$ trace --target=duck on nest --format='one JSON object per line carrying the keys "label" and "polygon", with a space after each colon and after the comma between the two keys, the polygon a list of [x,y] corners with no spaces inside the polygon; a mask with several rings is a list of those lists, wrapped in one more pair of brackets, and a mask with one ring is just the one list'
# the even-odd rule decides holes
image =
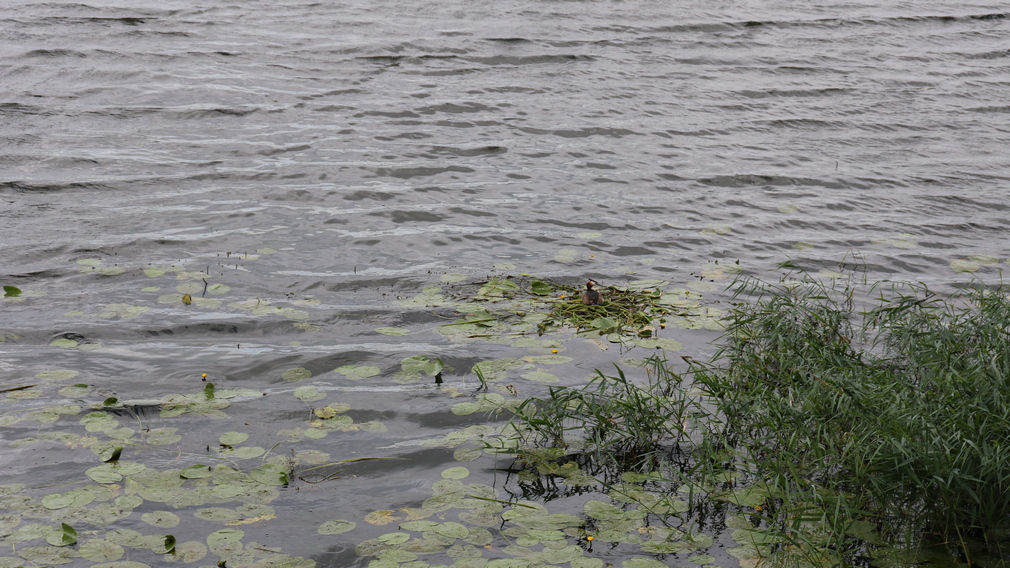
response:
{"label": "duck on nest", "polygon": [[593,305],[599,305],[603,303],[603,295],[593,287],[599,284],[591,279],[586,282],[586,288],[581,297],[582,304]]}

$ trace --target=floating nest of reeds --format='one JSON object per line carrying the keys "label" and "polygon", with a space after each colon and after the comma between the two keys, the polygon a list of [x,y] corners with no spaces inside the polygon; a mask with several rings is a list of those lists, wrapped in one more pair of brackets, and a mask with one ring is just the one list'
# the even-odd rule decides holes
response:
{"label": "floating nest of reeds", "polygon": [[642,290],[608,286],[599,289],[603,297],[603,304],[591,305],[582,303],[579,289],[568,286],[556,286],[563,294],[558,302],[554,302],[547,318],[538,325],[537,330],[541,335],[553,327],[568,326],[577,328],[580,332],[584,330],[598,331],[602,334],[614,333],[648,338],[654,335],[657,325],[665,328],[666,318],[676,308],[663,299],[664,294],[659,288]]}

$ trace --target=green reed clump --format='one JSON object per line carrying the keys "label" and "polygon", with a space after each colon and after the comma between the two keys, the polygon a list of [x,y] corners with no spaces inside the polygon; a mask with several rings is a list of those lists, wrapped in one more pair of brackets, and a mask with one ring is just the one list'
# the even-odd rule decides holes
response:
{"label": "green reed clump", "polygon": [[[941,298],[920,284],[873,289],[876,303],[857,311],[853,284],[830,285],[810,278],[770,284],[743,279],[736,284],[738,298],[749,295],[754,299],[737,305],[727,320],[723,346],[710,366],[697,366],[696,379],[720,408],[720,441],[735,450],[750,481],[767,484],[774,499],[763,517],[793,540],[825,549],[867,552],[856,537],[867,520],[889,541],[915,547],[930,533],[956,544],[970,564],[977,543],[1000,556],[1010,534],[1010,308],[1005,289],[972,288]],[[813,522],[820,525],[817,540],[804,535]]]}
{"label": "green reed clump", "polygon": [[776,284],[741,278],[732,287],[739,302],[724,321],[726,331],[716,354],[708,364],[688,359],[689,372],[676,374],[664,358],[650,358],[646,380],[631,381],[619,368],[616,377],[599,373],[587,386],[552,388],[546,398],[527,400],[515,410],[511,440],[503,446],[543,474],[545,460],[572,460],[589,471],[660,471],[691,490],[692,508],[704,509],[705,497],[737,503],[776,544],[769,547],[777,565],[839,566],[863,563],[883,546],[902,546],[911,563],[933,543],[948,545],[969,565],[984,557],[987,565],[1005,566],[1001,559],[1010,538],[1010,301],[1005,288],[972,287],[941,297],[922,285],[863,286],[846,279],[827,282],[803,275],[791,275]]}
{"label": "green reed clump", "polygon": [[600,373],[584,387],[552,387],[547,398],[529,398],[515,409],[517,441],[521,448],[560,448],[591,456],[597,464],[615,464],[632,468],[654,462],[657,456],[664,451],[676,451],[678,444],[690,440],[692,418],[696,418],[697,406],[695,398],[688,396],[681,387],[681,376],[671,371],[664,360],[654,357],[647,361],[648,374],[645,383],[640,385],[628,379],[619,367],[615,377]]}

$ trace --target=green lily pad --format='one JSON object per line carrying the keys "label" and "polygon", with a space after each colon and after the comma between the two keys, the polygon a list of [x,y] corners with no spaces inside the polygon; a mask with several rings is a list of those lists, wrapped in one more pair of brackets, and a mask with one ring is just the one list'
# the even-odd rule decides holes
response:
{"label": "green lily pad", "polygon": [[204,508],[197,510],[194,514],[194,516],[200,519],[210,521],[230,521],[238,519],[242,516],[234,510],[226,508],[216,507]]}
{"label": "green lily pad", "polygon": [[65,369],[45,371],[36,374],[35,378],[42,380],[60,381],[67,380],[77,377],[80,373],[78,371]]}
{"label": "green lily pad", "polygon": [[312,402],[320,400],[326,397],[325,393],[319,391],[314,387],[302,387],[294,390],[293,396],[305,402]]}
{"label": "green lily pad", "polygon": [[527,380],[536,382],[551,383],[559,382],[560,378],[553,374],[545,371],[536,370],[522,374],[521,377]]}
{"label": "green lily pad", "polygon": [[226,432],[219,437],[219,443],[226,445],[236,445],[245,442],[249,437],[248,433],[236,432]]}
{"label": "green lily pad", "polygon": [[328,521],[321,524],[317,531],[319,534],[328,535],[332,535],[344,533],[353,530],[356,526],[356,522],[341,519]]}
{"label": "green lily pad", "polygon": [[140,463],[119,461],[121,462],[109,463],[87,469],[85,474],[97,483],[114,483],[122,480],[124,476],[128,476],[145,470],[146,466]]}
{"label": "green lily pad", "polygon": [[378,367],[373,365],[364,365],[360,366],[356,365],[345,365],[333,370],[335,372],[344,375],[347,379],[354,380],[358,380],[368,378],[380,374],[382,370]]}
{"label": "green lily pad", "polygon": [[34,546],[20,549],[17,553],[24,559],[39,565],[52,565],[67,564],[73,562],[75,558],[79,557],[79,553],[75,550],[71,548],[63,546]]}
{"label": "green lily pad", "polygon": [[187,563],[191,563],[196,562],[204,558],[208,552],[207,546],[204,543],[196,541],[188,541],[176,546],[175,557],[180,559]]}
{"label": "green lily pad", "polygon": [[470,472],[466,467],[458,466],[456,467],[452,467],[445,470],[441,473],[441,477],[445,479],[457,480],[465,478],[469,476]]}
{"label": "green lily pad", "polygon": [[461,539],[466,537],[470,530],[462,524],[450,521],[438,525],[431,530],[438,535],[453,539]]}
{"label": "green lily pad", "polygon": [[312,376],[312,372],[304,368],[299,367],[295,368],[289,369],[282,373],[282,380],[289,382],[299,381],[307,379]]}
{"label": "green lily pad", "polygon": [[392,336],[402,336],[410,334],[412,332],[408,329],[392,327],[381,327],[375,329],[375,332],[379,333],[383,335]]}
{"label": "green lily pad", "polygon": [[186,479],[195,479],[211,477],[213,474],[213,470],[210,466],[202,464],[196,464],[183,469],[180,471],[179,476]]}
{"label": "green lily pad", "polygon": [[144,513],[141,517],[142,521],[150,525],[161,528],[172,528],[178,526],[181,520],[176,514],[168,511],[154,511],[152,512]]}
{"label": "green lily pad", "polygon": [[558,251],[553,260],[558,263],[567,264],[573,262],[576,258],[578,254],[578,251],[571,249],[562,249]]}
{"label": "green lily pad", "polygon": [[82,557],[93,562],[110,562],[119,560],[125,553],[123,547],[110,541],[102,539],[92,539],[80,545],[79,552]]}
{"label": "green lily pad", "polygon": [[266,485],[287,485],[290,481],[290,469],[278,464],[269,463],[257,467],[249,472],[249,476],[257,481]]}
{"label": "green lily pad", "polygon": [[640,557],[637,557],[627,560],[622,563],[622,568],[667,568],[666,564],[655,559]]}
{"label": "green lily pad", "polygon": [[241,549],[241,541],[245,534],[242,530],[226,528],[211,533],[207,538],[207,545],[211,552],[220,556],[229,554],[233,551]]}

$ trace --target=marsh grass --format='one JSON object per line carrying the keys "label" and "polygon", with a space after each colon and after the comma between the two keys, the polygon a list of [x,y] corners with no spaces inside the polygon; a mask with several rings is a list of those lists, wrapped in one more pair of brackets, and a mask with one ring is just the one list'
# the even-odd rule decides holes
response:
{"label": "marsh grass", "polygon": [[662,359],[653,357],[647,361],[651,371],[645,384],[640,385],[628,379],[619,367],[615,376],[610,376],[600,372],[584,387],[551,387],[548,397],[527,399],[513,411],[522,427],[516,429],[523,448],[548,447],[569,449],[591,456],[596,463],[614,463],[631,469],[656,463],[663,452],[676,452],[681,444],[689,438],[687,426],[696,408],[694,400],[680,386],[681,376],[670,371]]}
{"label": "marsh grass", "polygon": [[656,465],[678,463],[680,481],[698,490],[700,501],[730,492],[773,544],[765,548],[774,564],[804,563],[815,566],[855,565],[899,547],[908,566],[922,560],[938,543],[966,565],[1004,566],[1010,532],[1010,302],[1004,287],[971,286],[944,297],[919,284],[863,284],[847,278],[827,282],[795,272],[776,284],[741,277],[732,287],[737,303],[727,318],[719,350],[708,364],[688,359],[689,370],[678,375],[664,359],[650,358],[645,381],[632,381],[619,369],[614,377],[601,373],[583,388],[552,388],[547,398],[528,400],[517,408],[514,424],[518,448],[553,448],[628,471],[667,470]]}

